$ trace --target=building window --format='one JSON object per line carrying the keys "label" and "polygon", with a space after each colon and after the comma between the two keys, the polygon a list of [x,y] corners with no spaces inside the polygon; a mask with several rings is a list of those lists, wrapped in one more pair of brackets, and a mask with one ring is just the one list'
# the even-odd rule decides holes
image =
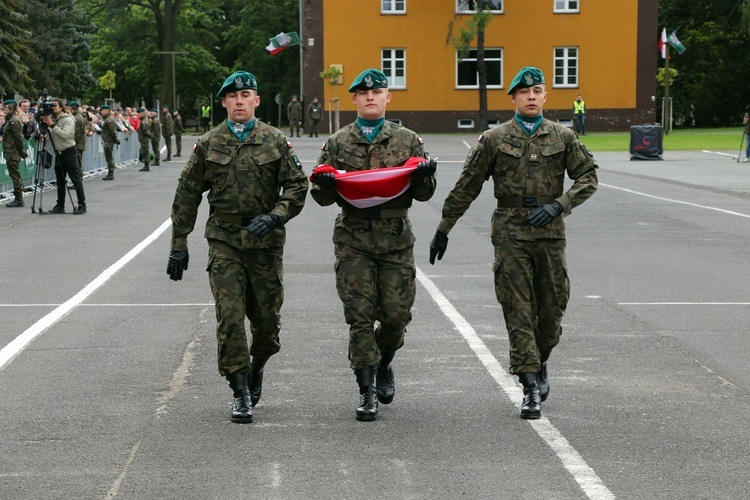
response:
{"label": "building window", "polygon": [[554,0],[554,13],[578,13],[580,10],[579,4],[579,0]]}
{"label": "building window", "polygon": [[574,47],[556,47],[554,50],[554,87],[578,87],[578,48]]}
{"label": "building window", "polygon": [[488,119],[488,126],[489,128],[493,128],[499,126],[501,122],[499,119]]}
{"label": "building window", "polygon": [[381,14],[406,14],[406,0],[381,0]]}
{"label": "building window", "polygon": [[387,118],[387,121],[400,125],[403,125],[402,120],[399,118]]}
{"label": "building window", "polygon": [[[457,79],[456,88],[479,88],[479,81],[477,67],[477,53],[476,49],[471,49],[465,59],[459,61],[457,55],[457,69],[456,73]],[[502,61],[503,49],[485,49],[484,54],[484,58],[487,71],[487,88],[502,88],[503,68]]]}
{"label": "building window", "polygon": [[[477,0],[456,0],[456,13],[467,14],[474,13],[476,12]],[[494,14],[499,14],[503,13],[503,0],[485,0],[486,4],[490,7],[490,12]]]}
{"label": "building window", "polygon": [[457,128],[462,129],[467,129],[474,128],[474,120],[472,119],[459,119],[457,123]]}
{"label": "building window", "polygon": [[382,49],[381,66],[383,73],[387,76],[389,84],[389,88],[396,89],[402,89],[406,88],[405,64],[405,49]]}

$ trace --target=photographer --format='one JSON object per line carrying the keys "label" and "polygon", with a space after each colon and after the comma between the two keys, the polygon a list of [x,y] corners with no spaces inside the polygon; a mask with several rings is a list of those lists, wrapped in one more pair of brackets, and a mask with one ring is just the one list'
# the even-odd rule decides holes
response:
{"label": "photographer", "polygon": [[78,175],[76,142],[75,141],[75,120],[71,115],[64,112],[64,104],[61,99],[55,98],[40,107],[39,112],[43,122],[48,128],[47,132],[53,143],[54,148],[57,153],[55,169],[57,188],[57,205],[48,213],[55,214],[65,213],[66,174],[69,177],[75,188],[79,205],[74,210],[73,214],[85,214],[87,211],[84,192],[81,180]]}

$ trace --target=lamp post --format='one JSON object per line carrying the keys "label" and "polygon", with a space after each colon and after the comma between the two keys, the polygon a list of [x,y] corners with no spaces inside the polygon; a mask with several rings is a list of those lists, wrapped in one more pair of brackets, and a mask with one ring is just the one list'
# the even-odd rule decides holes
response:
{"label": "lamp post", "polygon": [[177,107],[176,98],[176,85],[175,62],[175,54],[179,55],[188,54],[188,52],[182,51],[158,51],[154,54],[167,54],[171,55],[171,59],[172,65],[171,69],[172,77],[172,106],[174,110]]}

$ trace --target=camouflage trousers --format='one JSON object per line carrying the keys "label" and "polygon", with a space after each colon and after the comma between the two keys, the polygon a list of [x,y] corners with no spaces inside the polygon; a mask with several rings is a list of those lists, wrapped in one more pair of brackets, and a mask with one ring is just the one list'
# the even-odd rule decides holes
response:
{"label": "camouflage trousers", "polygon": [[8,173],[11,178],[13,185],[14,195],[20,198],[23,193],[24,186],[19,166],[20,164],[20,160],[17,160],[6,158],[6,162]]}
{"label": "camouflage trousers", "polygon": [[172,146],[172,136],[170,135],[163,135],[164,140],[166,145],[167,153],[167,158],[171,158]]}
{"label": "camouflage trousers", "polygon": [[150,156],[149,149],[150,141],[147,137],[146,140],[140,141],[140,152],[141,160],[144,164],[148,164]]}
{"label": "camouflage trousers", "polygon": [[157,137],[155,138],[151,138],[151,144],[153,151],[155,159],[154,161],[155,163],[159,163],[161,154],[160,151],[160,139],[161,138]]}
{"label": "camouflage trousers", "polygon": [[[416,270],[414,264],[413,247],[389,253],[379,254],[370,254],[341,243],[335,243],[335,267],[337,292],[343,303],[345,320],[349,327],[349,358],[352,369],[374,366],[380,362],[380,350],[395,351],[403,346],[406,327],[411,320],[411,309],[414,303],[416,294]],[[375,327],[376,320],[380,324]]]}
{"label": "camouflage trousers", "polygon": [[[224,377],[234,372],[250,372],[250,355],[267,358],[280,351],[279,333],[281,328],[280,311],[284,298],[283,285],[283,247],[240,250],[217,240],[209,240],[209,259],[207,269],[215,304],[217,323],[216,328],[219,372]],[[245,325],[245,317],[249,320],[252,339],[249,349]]]}
{"label": "camouflage trousers", "polygon": [[539,349],[551,349],[558,344],[562,332],[561,323],[569,300],[570,288],[565,253],[566,241],[562,239],[545,239],[533,241],[526,241],[507,239],[493,239],[495,261],[493,266],[496,297],[502,307],[510,344],[510,373],[538,372],[541,367]]}
{"label": "camouflage trousers", "polygon": [[114,143],[104,143],[104,154],[108,169],[108,174],[113,174],[115,170],[115,164],[113,150],[114,152]]}

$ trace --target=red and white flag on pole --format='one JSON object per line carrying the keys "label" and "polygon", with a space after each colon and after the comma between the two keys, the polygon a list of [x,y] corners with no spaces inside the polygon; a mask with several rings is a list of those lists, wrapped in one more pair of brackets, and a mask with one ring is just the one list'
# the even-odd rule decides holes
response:
{"label": "red and white flag on pole", "polygon": [[335,186],[340,196],[350,204],[361,209],[368,208],[382,204],[404,193],[411,186],[411,175],[416,170],[419,163],[427,160],[419,157],[410,157],[403,166],[346,172],[325,164],[318,165],[313,171],[310,180],[320,173],[333,173],[336,181]]}
{"label": "red and white flag on pole", "polygon": [[659,44],[659,49],[662,59],[666,59],[666,53],[667,37],[666,28],[663,28],[658,44]]}

